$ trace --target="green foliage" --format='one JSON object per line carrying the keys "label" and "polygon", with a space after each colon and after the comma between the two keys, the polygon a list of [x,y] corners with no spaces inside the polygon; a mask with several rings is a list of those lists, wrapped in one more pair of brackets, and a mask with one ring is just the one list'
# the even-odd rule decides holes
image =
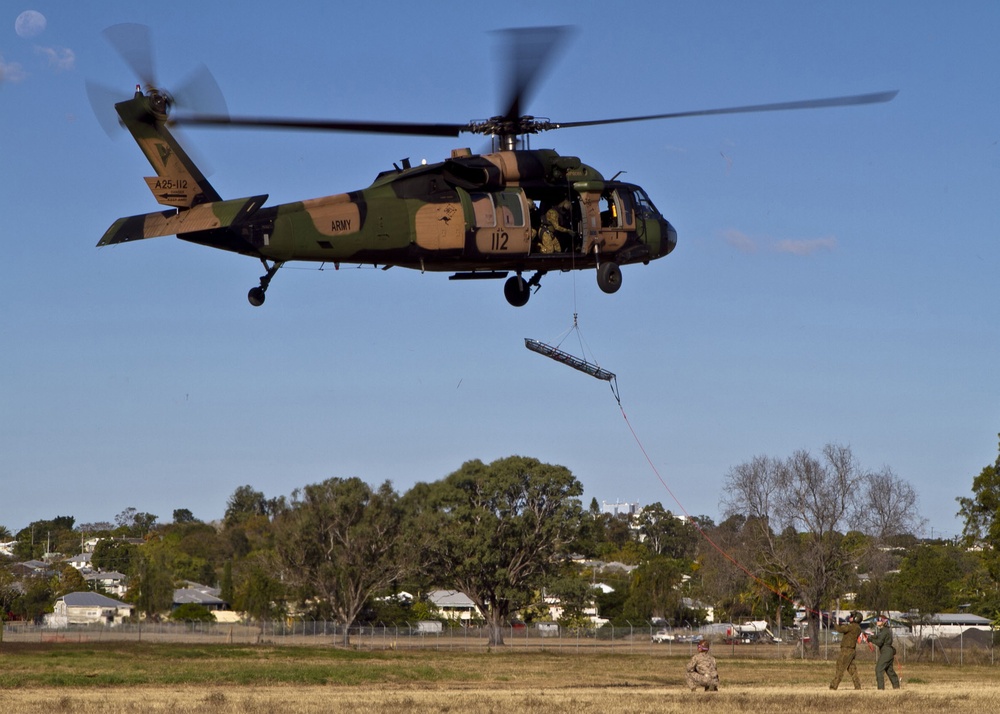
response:
{"label": "green foliage", "polygon": [[80,592],[88,590],[88,585],[80,572],[75,568],[70,565],[66,564],[61,567],[53,585],[53,593],[55,598],[61,597],[72,592]]}
{"label": "green foliage", "polygon": [[275,575],[273,554],[258,553],[241,561],[238,571],[234,572],[234,585],[232,605],[237,610],[246,612],[250,619],[260,622],[274,618],[285,611],[285,587]]}
{"label": "green foliage", "polygon": [[656,556],[644,562],[632,572],[628,598],[624,604],[623,615],[632,621],[647,621],[653,618],[660,618],[675,622],[683,609],[679,587],[686,569],[683,562],[663,556]]}
{"label": "green foliage", "polygon": [[21,584],[23,589],[13,600],[10,610],[15,616],[26,621],[40,623],[43,619],[44,615],[53,611],[53,602],[55,598],[52,580],[38,576],[32,576],[22,580]]}
{"label": "green foliage", "polygon": [[189,509],[183,508],[185,509],[175,509],[173,512],[173,522],[176,524],[187,524],[197,522],[197,520]]}
{"label": "green foliage", "polygon": [[589,624],[589,619],[583,611],[593,605],[597,591],[590,582],[576,574],[564,572],[549,583],[545,589],[545,594],[558,599],[562,611],[557,621],[565,627],[576,628]]}
{"label": "green foliage", "polygon": [[133,573],[139,554],[138,547],[123,539],[109,538],[104,538],[98,541],[91,556],[91,564],[93,568],[105,571],[117,571],[124,574]]}
{"label": "green foliage", "polygon": [[1000,447],[998,447],[998,455],[995,463],[984,467],[981,472],[972,482],[973,498],[961,497],[957,499],[960,505],[959,515],[964,521],[963,536],[967,545],[985,545],[989,550],[983,555],[994,580],[1000,580]]}
{"label": "green foliage", "polygon": [[544,464],[535,459],[513,456],[486,464],[478,460],[468,462],[440,483],[430,485],[419,484],[408,494],[407,511],[413,515],[413,532],[421,538],[421,563],[471,599],[485,616],[490,629],[490,642],[495,645],[503,642],[502,626],[514,612],[531,603],[546,578],[557,571],[557,556],[569,543],[580,520],[580,484],[565,467]]}
{"label": "green foliage", "polygon": [[643,536],[645,545],[652,554],[680,560],[690,560],[694,557],[700,537],[699,533],[693,524],[682,520],[664,508],[658,502],[644,508],[638,518],[639,533]]}
{"label": "green foliage", "polygon": [[404,573],[405,567],[402,557],[402,513],[398,496],[387,481],[376,491],[357,478],[342,479],[334,478],[318,484],[313,484],[293,493],[292,503],[276,522],[278,556],[286,572],[302,593],[325,604],[345,629],[353,623],[367,600],[375,593],[384,590]]}
{"label": "green foliage", "polygon": [[135,507],[128,507],[115,517],[116,529],[116,534],[121,537],[144,538],[152,531],[155,526],[158,517],[150,513],[140,512]]}
{"label": "green foliage", "polygon": [[126,600],[136,605],[139,611],[149,617],[154,617],[171,609],[173,601],[173,576],[163,563],[162,558],[140,553],[134,563],[130,575],[130,585]]}
{"label": "green foliage", "polygon": [[211,611],[204,606],[196,603],[184,603],[171,611],[168,619],[179,621],[204,622],[214,622],[215,618]]}
{"label": "green foliage", "polygon": [[902,562],[899,573],[892,582],[892,601],[899,610],[916,610],[925,615],[953,610],[957,604],[956,597],[958,586],[963,577],[963,568],[970,566],[965,552],[954,546],[939,546],[921,545],[909,552]]}
{"label": "green foliage", "polygon": [[68,552],[79,547],[79,535],[73,531],[75,519],[71,516],[58,516],[50,520],[42,520],[34,521],[16,534],[16,543],[13,550],[15,559],[20,561],[41,559],[48,549],[52,552]]}

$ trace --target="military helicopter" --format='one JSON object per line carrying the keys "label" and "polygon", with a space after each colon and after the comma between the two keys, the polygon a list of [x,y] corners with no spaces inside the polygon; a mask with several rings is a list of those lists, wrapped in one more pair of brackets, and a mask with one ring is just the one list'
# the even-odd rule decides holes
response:
{"label": "military helicopter", "polygon": [[[276,272],[289,261],[393,267],[452,273],[452,280],[505,279],[504,294],[511,306],[524,306],[547,272],[595,269],[598,287],[605,293],[616,293],[622,282],[621,265],[654,261],[674,251],[678,233],[640,186],[606,177],[577,157],[562,156],[552,149],[530,149],[530,136],[548,130],[672,118],[869,104],[892,100],[895,91],[832,98],[575,122],[555,122],[522,113],[537,75],[569,33],[569,27],[505,30],[511,71],[503,113],[481,121],[450,124],[233,117],[227,111],[171,116],[176,99],[155,82],[147,27],[139,25],[115,25],[104,35],[140,78],[133,97],[114,105],[120,120],[141,148],[157,176],[145,179],[155,199],[168,210],[117,219],[100,240],[98,247],[171,234],[190,242],[258,258],[266,272],[248,294],[249,303],[259,307]],[[492,150],[480,155],[459,147],[443,162],[414,166],[407,160],[379,174],[369,188],[265,208],[266,195],[223,200],[170,130],[174,126],[248,127],[456,137],[463,133],[492,137]]]}

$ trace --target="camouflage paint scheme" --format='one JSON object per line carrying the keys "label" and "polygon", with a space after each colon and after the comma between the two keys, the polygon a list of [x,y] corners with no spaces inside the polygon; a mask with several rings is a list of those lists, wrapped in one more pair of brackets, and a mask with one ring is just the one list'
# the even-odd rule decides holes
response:
{"label": "camouflage paint scheme", "polygon": [[[645,263],[670,253],[676,245],[676,232],[637,185],[605,180],[599,172],[574,157],[564,157],[551,150],[502,151],[480,156],[459,148],[444,162],[413,167],[406,165],[381,173],[370,187],[362,190],[265,208],[266,195],[223,201],[166,127],[166,107],[157,95],[137,93],[115,107],[157,175],[146,180],[155,198],[169,210],[118,219],[97,244],[101,246],[166,235],[264,260],[270,276],[285,261],[342,263],[456,272],[455,278],[504,277],[507,272],[563,270],[593,268],[603,263]],[[579,234],[575,248],[562,253],[540,254],[533,240],[538,210],[568,198],[573,205],[572,222]]]}

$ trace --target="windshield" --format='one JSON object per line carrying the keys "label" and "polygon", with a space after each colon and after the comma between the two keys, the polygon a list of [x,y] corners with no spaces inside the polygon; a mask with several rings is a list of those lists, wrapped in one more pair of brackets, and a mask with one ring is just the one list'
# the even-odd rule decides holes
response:
{"label": "windshield", "polygon": [[633,193],[635,209],[641,218],[661,217],[659,212],[647,195],[639,186],[630,186]]}

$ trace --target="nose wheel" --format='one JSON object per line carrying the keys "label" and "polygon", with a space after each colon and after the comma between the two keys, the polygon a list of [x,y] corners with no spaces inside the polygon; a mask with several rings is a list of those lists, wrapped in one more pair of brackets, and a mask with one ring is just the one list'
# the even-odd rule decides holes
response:
{"label": "nose wheel", "polygon": [[248,300],[252,306],[259,307],[265,303],[265,294],[271,280],[284,263],[282,262],[276,262],[272,265],[268,265],[267,260],[260,259],[265,268],[266,274],[260,278],[260,283],[259,287],[251,288],[248,293]]}

